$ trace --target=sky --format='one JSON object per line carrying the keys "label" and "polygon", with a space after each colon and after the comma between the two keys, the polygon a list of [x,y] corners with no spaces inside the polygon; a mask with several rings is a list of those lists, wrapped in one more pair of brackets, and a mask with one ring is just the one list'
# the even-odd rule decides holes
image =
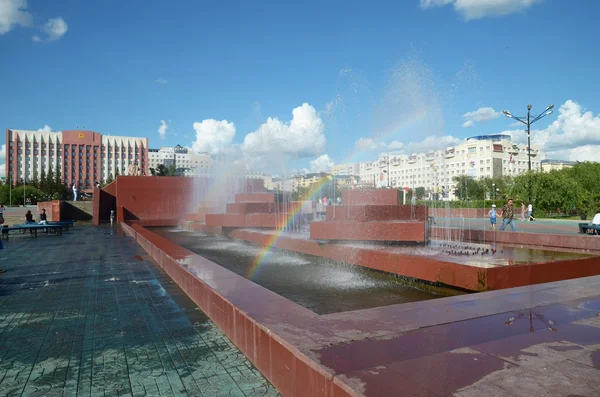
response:
{"label": "sky", "polygon": [[[523,126],[501,114],[504,108],[519,116],[526,115],[528,103],[536,115],[554,103],[554,113],[532,125],[532,143],[547,153],[547,158],[569,160],[599,160],[600,145],[600,79],[597,73],[600,2],[593,0],[499,0],[311,1],[300,2],[224,0],[219,2],[138,0],[81,1],[77,0],[0,0],[0,127],[13,129],[50,130],[86,129],[112,135],[149,137],[151,149],[179,144],[213,154],[228,155],[248,168],[279,174],[296,170],[327,171],[334,165],[369,160],[385,152],[409,153],[446,148],[474,135],[508,133],[518,142],[527,142]],[[4,174],[6,150],[3,143],[0,152],[0,175]]]}

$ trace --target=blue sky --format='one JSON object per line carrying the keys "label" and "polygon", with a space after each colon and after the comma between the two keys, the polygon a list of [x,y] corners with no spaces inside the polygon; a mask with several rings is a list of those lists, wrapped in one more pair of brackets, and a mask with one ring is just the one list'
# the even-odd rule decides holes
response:
{"label": "blue sky", "polygon": [[[3,128],[38,129],[47,125],[56,131],[81,127],[112,135],[149,136],[151,148],[178,143],[213,152],[227,151],[253,159],[278,155],[293,159],[293,167],[310,167],[310,161],[327,154],[312,166],[317,170],[335,163],[368,159],[390,148],[406,152],[439,147],[472,135],[512,131],[511,120],[497,115],[504,108],[523,115],[529,102],[540,112],[551,103],[556,105],[555,113],[535,126],[540,129],[536,143],[553,155],[571,159],[591,157],[600,147],[600,106],[597,45],[600,3],[593,0],[498,0],[499,8],[489,7],[489,2],[473,0],[339,1],[311,1],[297,2],[267,1],[175,2],[153,1],[2,0],[0,11],[0,88],[0,123]],[[292,111],[306,103],[313,109],[301,108],[291,126]],[[158,131],[162,119],[167,127],[162,140]],[[462,115],[487,107],[469,118]],[[474,117],[471,128],[462,125]],[[266,124],[268,116],[280,120]],[[245,136],[258,130],[253,139]]]}

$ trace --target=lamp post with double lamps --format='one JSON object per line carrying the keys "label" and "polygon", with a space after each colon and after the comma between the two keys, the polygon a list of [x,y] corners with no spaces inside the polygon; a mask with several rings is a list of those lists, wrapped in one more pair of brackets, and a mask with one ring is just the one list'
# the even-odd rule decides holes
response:
{"label": "lamp post with double lamps", "polygon": [[[526,125],[527,126],[528,148],[528,169],[531,173],[531,149],[530,128],[532,124],[548,115],[552,114],[554,105],[548,106],[543,112],[538,115],[531,115],[532,106],[530,103],[527,107],[528,112],[526,117],[519,117],[512,115],[509,111],[505,110],[503,112],[506,117],[514,119]],[[528,193],[529,195],[529,202],[531,202],[531,180],[529,179]]]}

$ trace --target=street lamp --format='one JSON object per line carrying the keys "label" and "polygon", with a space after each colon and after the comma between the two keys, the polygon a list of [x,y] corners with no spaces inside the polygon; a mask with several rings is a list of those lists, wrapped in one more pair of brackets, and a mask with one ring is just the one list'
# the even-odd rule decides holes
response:
{"label": "street lamp", "polygon": [[[526,125],[527,126],[528,146],[528,167],[530,173],[531,171],[531,151],[530,128],[531,124],[532,124],[546,116],[552,114],[554,105],[548,106],[541,114],[532,116],[530,113],[532,106],[530,103],[527,107],[528,112],[526,117],[519,117],[512,115],[509,111],[505,110],[503,112],[506,117],[514,119]],[[531,179],[529,185],[529,200],[531,203]]]}
{"label": "street lamp", "polygon": [[495,189],[496,184],[494,183],[492,183],[493,197],[494,204],[495,204],[496,198],[496,187]]}

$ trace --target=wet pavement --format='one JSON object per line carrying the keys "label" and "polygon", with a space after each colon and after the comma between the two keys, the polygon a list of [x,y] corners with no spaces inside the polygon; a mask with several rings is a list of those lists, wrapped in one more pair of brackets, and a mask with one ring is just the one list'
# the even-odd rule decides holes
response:
{"label": "wet pavement", "polygon": [[274,388],[232,343],[159,267],[152,263],[135,241],[106,228],[90,227],[77,227],[60,237],[46,236],[35,239],[11,239],[0,253],[0,267],[8,271],[0,275],[0,396],[280,396]]}
{"label": "wet pavement", "polygon": [[[588,219],[584,221],[580,220],[541,219],[531,222],[518,219],[514,221],[517,232],[552,234],[556,234],[575,235],[579,234],[578,223],[588,223],[592,221]],[[489,230],[490,225],[489,218],[446,218],[436,217],[434,227],[458,228],[476,230]],[[496,226],[498,230],[502,225],[502,221],[500,217]],[[501,232],[512,233],[510,226]]]}

